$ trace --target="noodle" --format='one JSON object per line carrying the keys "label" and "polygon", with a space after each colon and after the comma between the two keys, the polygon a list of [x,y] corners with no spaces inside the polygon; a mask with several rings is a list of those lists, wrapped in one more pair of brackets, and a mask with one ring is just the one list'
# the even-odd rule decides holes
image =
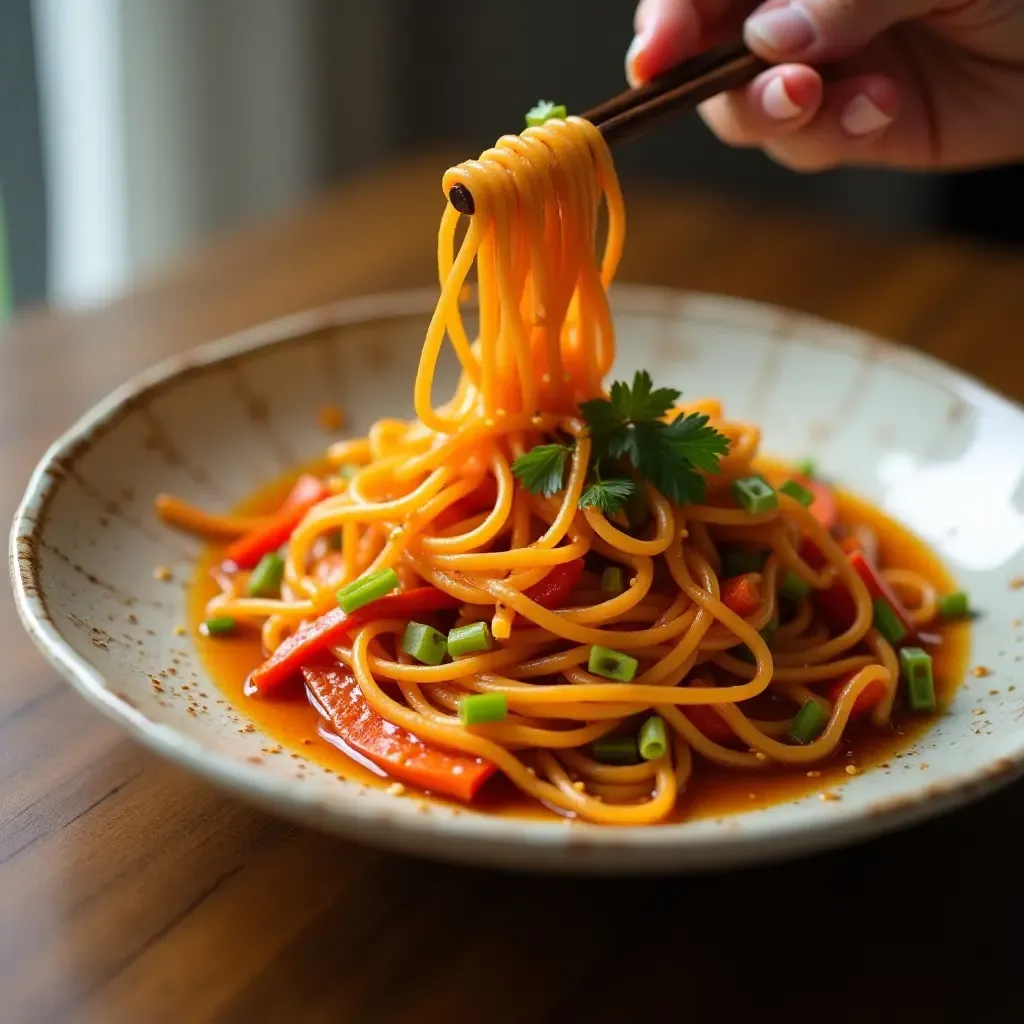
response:
{"label": "noodle", "polygon": [[[279,597],[249,596],[245,572],[225,577],[207,612],[259,629],[269,654],[335,605],[337,587],[391,566],[405,588],[432,587],[462,604],[452,624],[488,622],[497,647],[434,665],[418,663],[400,650],[407,618],[372,618],[329,647],[335,663],[349,670],[368,709],[425,743],[488,761],[529,797],[590,822],[641,825],[665,820],[693,778],[695,757],[742,771],[819,762],[835,751],[863,694],[880,686],[871,721],[884,728],[892,712],[899,672],[895,653],[873,627],[872,595],[832,535],[800,501],[780,493],[777,507],[755,513],[735,507],[729,484],[754,472],[761,432],[752,424],[727,422],[714,399],[677,407],[679,414],[701,412],[730,443],[701,503],[677,505],[649,486],[643,496],[648,524],[640,531],[579,501],[587,483],[592,443],[579,404],[599,396],[614,359],[614,333],[606,292],[620,260],[626,219],[611,157],[599,132],[587,121],[569,117],[502,138],[493,149],[446,172],[442,188],[464,185],[475,199],[475,214],[457,246],[458,212],[447,207],[438,233],[439,300],[426,332],[414,387],[415,421],[381,419],[364,438],[335,442],[326,456],[343,473],[289,531]],[[574,443],[563,488],[551,497],[528,492],[511,470],[517,457],[557,435]],[[594,760],[594,742],[630,732],[654,712],[668,726],[668,749],[655,759],[617,765]],[[739,615],[722,598],[723,553],[736,546],[764,551],[765,565],[750,577],[763,596],[755,611]],[[620,568],[627,584],[621,593],[604,593],[593,570],[554,608],[531,596],[532,589],[580,559]],[[163,496],[158,508],[170,521],[196,532],[230,538],[267,521],[210,515]],[[935,615],[936,589],[916,572],[888,568],[886,579],[910,604],[915,625]],[[593,645],[629,654],[640,662],[635,679],[617,683],[586,668]],[[504,696],[509,714],[501,721],[467,727],[456,713],[467,695]],[[449,402],[433,404],[435,369],[446,339],[462,364],[462,378]],[[837,585],[847,593],[853,618],[838,631],[823,619],[813,596]],[[828,716],[810,742],[786,741],[798,710],[815,701]],[[460,305],[475,266],[480,328],[474,341]],[[786,604],[779,596],[783,580],[795,576],[812,595]],[[604,208],[606,221],[601,259],[594,254]],[[808,543],[820,554],[820,563],[808,562]],[[488,493],[484,508],[466,501]]]}

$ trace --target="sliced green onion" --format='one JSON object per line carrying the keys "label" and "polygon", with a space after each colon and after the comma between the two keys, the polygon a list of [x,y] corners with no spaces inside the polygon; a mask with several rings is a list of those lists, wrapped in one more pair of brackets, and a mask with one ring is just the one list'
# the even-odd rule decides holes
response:
{"label": "sliced green onion", "polygon": [[802,600],[810,593],[811,585],[790,568],[783,577],[779,589],[780,594],[791,601],[798,602]]}
{"label": "sliced green onion", "polygon": [[250,577],[248,585],[248,595],[254,597],[275,597],[279,594],[284,572],[284,561],[278,553],[271,552],[264,555],[254,569]]}
{"label": "sliced green onion", "polygon": [[476,725],[502,721],[507,717],[507,701],[504,694],[496,693],[466,695],[459,700],[458,709],[459,718],[464,725]]}
{"label": "sliced green onion", "polygon": [[493,641],[490,629],[486,622],[480,621],[473,623],[455,627],[448,632],[447,645],[448,652],[453,658],[469,654],[490,650],[493,645]]}
{"label": "sliced green onion", "polygon": [[765,551],[737,548],[730,548],[723,555],[722,578],[729,578],[752,572],[759,572],[763,569],[766,559]]}
{"label": "sliced green onion", "polygon": [[208,637],[228,635],[234,632],[236,628],[236,620],[230,616],[217,616],[206,620],[200,625],[199,629],[200,633]]}
{"label": "sliced green onion", "polygon": [[[774,635],[778,628],[778,620],[773,616],[759,632],[759,634],[769,648]],[[731,649],[729,653],[732,653],[737,658],[750,664],[756,664],[756,658],[748,645],[744,644]]]}
{"label": "sliced green onion", "polygon": [[526,125],[530,127],[542,125],[549,119],[565,119],[567,115],[566,106],[541,99],[536,105],[526,113]]}
{"label": "sliced green onion", "polygon": [[809,507],[814,501],[814,494],[795,480],[790,479],[783,483],[777,490],[792,497],[800,503],[805,508]]}
{"label": "sliced green onion", "polygon": [[828,720],[828,715],[822,706],[815,699],[808,699],[802,706],[792,721],[788,733],[789,737],[796,743],[805,744],[812,742],[821,732]]}
{"label": "sliced green onion", "polygon": [[908,702],[911,708],[916,711],[933,711],[936,706],[936,698],[933,675],[933,665],[931,656],[921,648],[913,647],[905,647],[900,652],[901,673],[906,683]]}
{"label": "sliced green onion", "polygon": [[907,631],[891,604],[885,597],[875,598],[873,605],[873,625],[882,636],[891,644],[898,644],[907,636]]}
{"label": "sliced green onion", "polygon": [[338,473],[344,480],[351,480],[360,472],[363,467],[355,464],[348,463],[341,465],[338,469]]}
{"label": "sliced green onion", "polygon": [[965,592],[955,592],[940,596],[937,609],[940,617],[945,619],[964,618],[970,614],[969,601]]}
{"label": "sliced green onion", "polygon": [[601,736],[590,745],[590,752],[593,759],[603,764],[620,765],[630,765],[637,764],[640,759],[636,737],[627,734]]}
{"label": "sliced green onion", "polygon": [[621,567],[617,566],[611,566],[604,569],[602,574],[600,588],[602,592],[612,594],[621,594],[625,589],[624,575]]}
{"label": "sliced green onion", "polygon": [[350,613],[388,594],[400,585],[395,569],[389,568],[373,574],[361,577],[339,590],[336,595],[338,604],[346,614]]}
{"label": "sliced green onion", "polygon": [[817,465],[814,459],[806,458],[794,462],[794,468],[797,473],[805,477],[813,479],[817,477]]}
{"label": "sliced green onion", "polygon": [[660,717],[655,715],[650,717],[641,725],[638,742],[640,756],[647,761],[652,761],[664,757],[669,748],[667,734],[664,722]]}
{"label": "sliced green onion", "polygon": [[416,622],[409,622],[406,627],[401,642],[401,650],[423,664],[435,666],[441,663],[448,652],[448,646],[445,636],[432,626]]}
{"label": "sliced green onion", "polygon": [[588,671],[593,674],[617,681],[629,682],[634,678],[638,665],[637,659],[621,652],[615,651],[595,644],[591,649],[588,661]]}
{"label": "sliced green onion", "polygon": [[732,490],[735,498],[742,507],[752,514],[757,514],[773,510],[778,507],[778,500],[777,493],[765,479],[757,474],[748,477],[735,480],[732,485]]}

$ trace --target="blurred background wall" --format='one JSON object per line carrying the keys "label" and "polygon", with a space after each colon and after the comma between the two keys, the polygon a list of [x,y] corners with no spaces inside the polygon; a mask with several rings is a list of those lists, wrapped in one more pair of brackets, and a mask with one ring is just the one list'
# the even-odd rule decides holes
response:
{"label": "blurred background wall", "polygon": [[[409,150],[453,142],[474,154],[505,132],[520,129],[523,113],[538,97],[553,98],[578,111],[623,88],[623,54],[631,36],[633,5],[629,0],[260,0],[0,0],[0,192],[5,198],[16,301],[23,305],[45,299],[73,307],[101,302],[216,233],[298,202],[319,189]],[[623,150],[618,165],[627,180],[669,179],[704,189],[737,191],[761,201],[807,208],[891,230],[950,229],[1016,242],[1024,236],[1020,169],[952,178],[850,170],[803,178],[778,168],[758,153],[729,151],[693,118]]]}

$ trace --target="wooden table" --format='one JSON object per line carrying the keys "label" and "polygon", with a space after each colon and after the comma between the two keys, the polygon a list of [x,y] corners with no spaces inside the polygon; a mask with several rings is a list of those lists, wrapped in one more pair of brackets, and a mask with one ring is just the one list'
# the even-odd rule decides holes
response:
{"label": "wooden table", "polygon": [[[517,877],[418,862],[361,848],[293,827],[248,808],[132,744],[63,685],[22,634],[6,588],[0,596],[0,1022],[315,1021],[516,1022],[751,1020],[766,1008],[813,1009],[830,1021],[903,1020],[1019,1019],[1023,856],[1010,830],[1024,810],[1024,787],[1018,786],[944,821],[850,851],[778,868],[708,879],[609,881]],[[340,189],[303,210],[203,250],[108,308],[78,316],[41,312],[25,315],[2,339],[2,513],[6,522],[32,466],[56,434],[113,386],[153,360],[261,320],[355,293],[430,282],[444,156],[417,160]],[[658,193],[630,188],[630,232],[622,278],[750,296],[850,323],[927,350],[1024,399],[1023,260],[949,242],[903,243],[701,197]]]}

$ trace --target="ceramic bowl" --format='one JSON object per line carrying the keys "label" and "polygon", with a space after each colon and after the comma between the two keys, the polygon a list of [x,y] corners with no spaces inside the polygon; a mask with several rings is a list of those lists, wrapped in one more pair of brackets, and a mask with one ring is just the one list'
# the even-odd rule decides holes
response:
{"label": "ceramic bowl", "polygon": [[[1024,645],[1014,622],[1024,615],[1024,593],[1011,584],[1024,573],[1024,514],[1021,510],[1024,416],[1018,406],[927,357],[803,315],[726,298],[625,287],[614,292],[620,375],[642,367],[691,395],[721,395],[729,414],[762,424],[765,452],[786,457],[813,456],[845,485],[901,520],[935,548],[984,614],[974,627],[971,660],[993,668],[997,679],[967,679],[953,705],[906,758],[907,771],[867,771],[842,786],[842,800],[827,803],[815,795],[747,814],[644,829],[505,819],[396,797],[319,772],[297,773],[291,758],[258,758],[269,738],[240,730],[246,712],[209,698],[202,707],[155,692],[149,680],[171,662],[205,694],[213,688],[181,627],[198,544],[161,525],[152,512],[153,495],[169,490],[205,506],[225,509],[282,470],[322,452],[326,442],[316,411],[328,401],[345,408],[351,433],[363,433],[377,416],[410,414],[413,373],[435,295],[417,292],[352,301],[252,329],[156,367],[118,390],[55,443],[34,473],[12,529],[12,575],[21,617],[40,650],[86,699],[154,751],[276,813],[362,841],[429,856],[493,865],[585,872],[689,871],[768,861],[851,842],[949,810],[1016,776],[1024,765]],[[153,577],[158,564],[170,568],[170,581]],[[455,366],[447,363],[444,387],[454,383]]]}

